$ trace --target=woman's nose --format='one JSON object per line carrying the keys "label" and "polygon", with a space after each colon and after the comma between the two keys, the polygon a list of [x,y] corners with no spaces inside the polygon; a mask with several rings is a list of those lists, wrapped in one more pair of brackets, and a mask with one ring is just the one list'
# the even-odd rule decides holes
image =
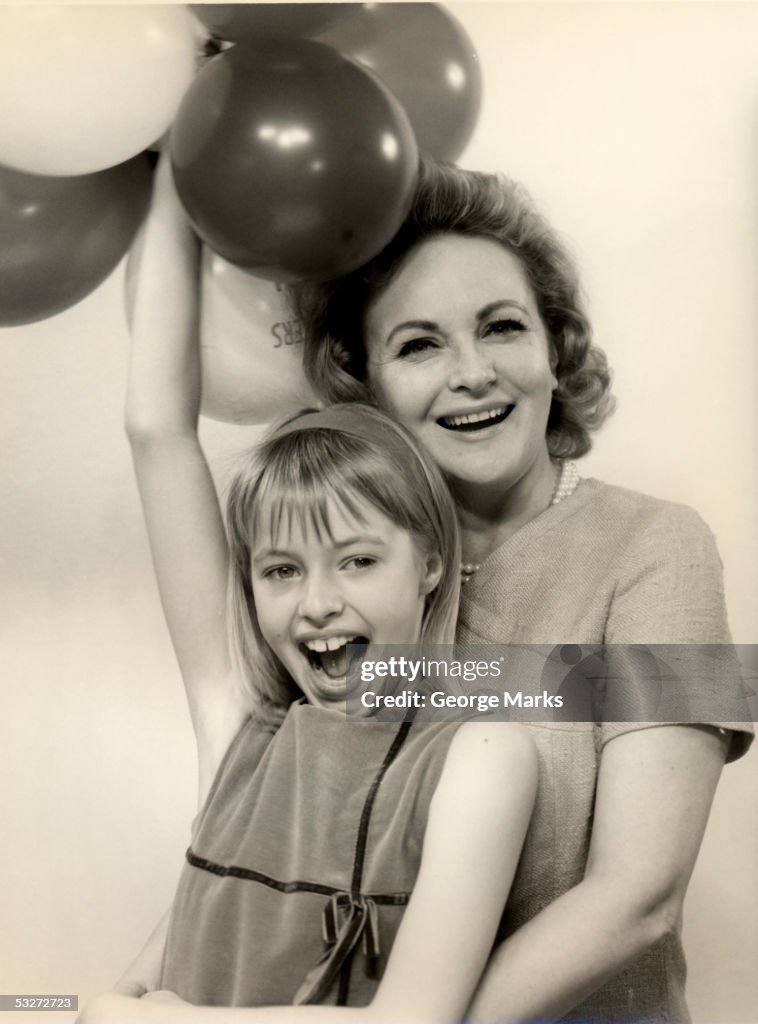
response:
{"label": "woman's nose", "polygon": [[302,590],[298,609],[301,616],[315,623],[319,623],[327,621],[342,611],[344,607],[344,601],[339,587],[330,574],[320,573],[310,575],[305,582]]}
{"label": "woman's nose", "polygon": [[453,352],[453,362],[449,377],[449,385],[452,390],[466,390],[478,393],[484,391],[496,382],[497,374],[486,344],[478,339],[468,339],[457,344]]}

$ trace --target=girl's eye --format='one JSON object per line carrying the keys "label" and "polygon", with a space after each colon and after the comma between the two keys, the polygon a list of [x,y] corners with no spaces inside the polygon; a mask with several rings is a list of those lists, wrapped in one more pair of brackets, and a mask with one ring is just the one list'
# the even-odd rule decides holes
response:
{"label": "girl's eye", "polygon": [[264,572],[264,578],[279,581],[285,581],[293,579],[296,575],[296,571],[295,567],[288,565],[281,565],[272,567]]}
{"label": "girl's eye", "polygon": [[523,332],[527,330],[526,325],[520,320],[513,318],[500,318],[487,323],[484,328],[484,335],[504,335]]}
{"label": "girl's eye", "polygon": [[434,346],[434,341],[430,338],[421,337],[408,340],[402,343],[398,351],[399,358],[407,358],[423,354],[428,351]]}
{"label": "girl's eye", "polygon": [[354,556],[344,562],[344,567],[348,569],[356,569],[360,570],[369,568],[376,563],[377,559],[371,556]]}

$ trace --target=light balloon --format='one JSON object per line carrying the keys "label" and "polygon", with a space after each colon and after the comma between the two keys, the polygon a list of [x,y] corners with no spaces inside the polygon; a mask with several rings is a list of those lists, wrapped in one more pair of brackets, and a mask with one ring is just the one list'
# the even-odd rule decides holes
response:
{"label": "light balloon", "polygon": [[239,423],[265,423],[292,412],[319,404],[305,377],[302,362],[303,345],[302,326],[293,316],[281,285],[252,276],[205,249],[203,259],[200,335],[203,393],[202,410],[205,415],[218,420]]}
{"label": "light balloon", "polygon": [[0,5],[0,106],[3,122],[0,138],[0,162],[19,170],[47,175],[81,175],[119,164],[147,148],[165,132],[194,73],[198,31],[186,7],[167,5]]}

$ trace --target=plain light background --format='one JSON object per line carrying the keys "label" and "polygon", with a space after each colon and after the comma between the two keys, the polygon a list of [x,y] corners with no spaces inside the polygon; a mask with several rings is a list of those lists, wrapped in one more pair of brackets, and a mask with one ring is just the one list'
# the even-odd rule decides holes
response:
{"label": "plain light background", "polygon": [[[758,6],[752,3],[471,3],[449,5],[470,34],[482,62],[485,101],[475,135],[460,164],[502,171],[525,181],[543,210],[568,239],[582,267],[596,334],[614,366],[618,410],[581,466],[583,473],[695,506],[714,529],[722,555],[734,638],[740,643],[758,643],[758,413],[754,399],[758,368],[755,297],[758,167]],[[59,317],[33,326],[0,330],[0,432],[3,467],[0,513],[2,690],[0,820],[0,992],[78,993],[81,1001],[113,983],[170,901],[194,811],[194,749],[180,681],[162,621],[120,421],[128,341],[122,304],[123,264],[93,295]],[[758,1020],[758,859],[757,754],[726,769],[684,912],[692,1010],[697,1024],[744,1024]],[[204,436],[220,462],[259,431],[206,422]],[[49,1016],[26,1013],[7,1020],[49,1020]]]}

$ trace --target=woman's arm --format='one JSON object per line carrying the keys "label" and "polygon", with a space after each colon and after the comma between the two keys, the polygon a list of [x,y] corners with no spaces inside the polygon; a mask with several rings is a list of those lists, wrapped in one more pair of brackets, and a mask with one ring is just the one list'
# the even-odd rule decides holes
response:
{"label": "woman's arm", "polygon": [[168,993],[157,993],[139,1001],[109,994],[91,1004],[79,1024],[101,1024],[105,1021],[198,1024],[342,1024],[352,1021],[380,1021],[386,1024],[453,1024],[461,1019],[487,960],[515,870],[533,806],[537,773],[535,749],[527,732],[516,726],[477,722],[462,726],[453,740],[430,808],[419,875],[378,991],[370,1006],[362,1008],[315,1006],[248,1008],[197,1007],[185,1003]]}
{"label": "woman's arm", "polygon": [[[623,733],[617,724],[606,724],[601,731],[611,737],[602,749],[589,858],[583,881],[541,911],[496,949],[469,1015],[469,1021],[505,1022],[554,1021],[570,1011],[636,959],[675,926],[698,851],[729,740],[712,727],[669,725],[650,728],[631,722]],[[615,576],[614,598],[604,630],[607,644],[716,644],[729,642],[719,556],[711,533],[692,509],[648,499],[626,500],[611,511],[624,525],[623,546],[607,551],[609,569]],[[628,522],[623,519],[624,509],[631,510]]]}
{"label": "woman's arm", "polygon": [[684,894],[696,859],[726,751],[726,741],[717,730],[706,727],[666,725],[626,733],[613,739],[603,748],[590,852],[584,880],[524,925],[496,950],[467,1018],[471,1022],[552,1022],[571,1010],[673,928],[679,919]]}
{"label": "woman's arm", "polygon": [[189,226],[174,188],[169,160],[164,153],[157,168],[152,202],[141,242],[132,325],[133,334],[126,403],[126,424],[163,608],[184,681],[200,755],[201,793],[207,790],[216,766],[248,710],[228,654],[225,617],[227,574],[227,544],[216,491],[197,437],[201,382],[198,336],[199,245]]}
{"label": "woman's arm", "polygon": [[122,975],[115,986],[115,992],[136,998],[158,989],[160,985],[162,961],[170,917],[169,909],[155,928],[138,956]]}

